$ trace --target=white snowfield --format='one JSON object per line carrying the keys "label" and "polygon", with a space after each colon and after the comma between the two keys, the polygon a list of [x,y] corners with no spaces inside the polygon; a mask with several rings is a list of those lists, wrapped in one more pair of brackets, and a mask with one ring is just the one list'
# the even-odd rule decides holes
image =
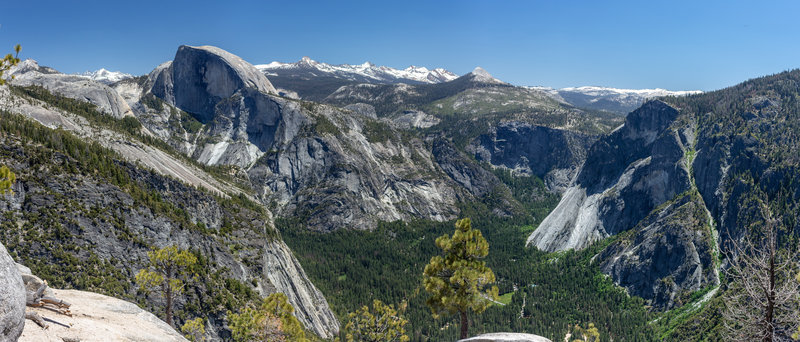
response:
{"label": "white snowfield", "polygon": [[87,71],[82,73],[74,74],[77,76],[84,77],[107,85],[115,83],[127,79],[135,77],[130,74],[125,73],[118,71],[110,71],[104,68],[100,69],[95,71]]}
{"label": "white snowfield", "polygon": [[580,87],[569,87],[559,89],[563,91],[580,92],[588,95],[597,96],[616,94],[633,94],[646,97],[677,96],[680,96],[703,93],[699,90],[679,91],[672,91],[660,88],[648,89],[624,89],[593,86],[584,86]]}
{"label": "white snowfield", "polygon": [[347,64],[335,65],[315,61],[307,57],[303,57],[300,61],[293,63],[283,63],[275,61],[267,64],[255,65],[255,67],[269,76],[274,75],[273,71],[278,70],[305,69],[309,69],[317,71],[323,74],[331,74],[337,77],[354,80],[360,78],[365,78],[374,80],[380,82],[390,82],[398,80],[408,80],[425,83],[438,83],[450,81],[458,78],[458,75],[441,68],[429,69],[425,67],[411,66],[404,69],[397,69],[385,66],[377,66],[369,62],[357,65],[351,65]]}
{"label": "white snowfield", "polygon": [[570,87],[557,89],[549,87],[539,86],[530,86],[526,88],[544,91],[552,94],[560,92],[568,92],[579,93],[590,96],[609,96],[613,95],[620,96],[634,96],[648,98],[652,98],[664,96],[682,96],[703,93],[700,90],[674,91],[658,88],[650,89],[625,89],[608,87],[592,86]]}

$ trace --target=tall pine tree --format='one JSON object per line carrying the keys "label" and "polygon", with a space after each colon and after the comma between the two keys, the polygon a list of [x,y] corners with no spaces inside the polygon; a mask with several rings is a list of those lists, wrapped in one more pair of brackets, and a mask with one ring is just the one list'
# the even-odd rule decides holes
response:
{"label": "tall pine tree", "polygon": [[488,255],[488,243],[480,231],[471,227],[471,222],[469,218],[458,220],[455,225],[456,229],[452,236],[444,235],[436,239],[436,244],[442,251],[442,255],[434,256],[424,270],[424,276],[423,283],[427,292],[432,296],[426,301],[435,316],[446,314],[452,315],[458,313],[461,321],[461,339],[466,338],[469,324],[468,317],[468,312],[481,313],[498,298],[498,289],[495,285],[485,290],[486,286],[495,282],[495,275],[482,259]]}

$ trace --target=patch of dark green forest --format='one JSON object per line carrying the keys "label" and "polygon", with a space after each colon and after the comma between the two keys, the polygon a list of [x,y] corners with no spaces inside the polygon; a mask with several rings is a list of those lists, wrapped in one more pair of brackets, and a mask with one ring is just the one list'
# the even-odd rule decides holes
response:
{"label": "patch of dark green forest", "polygon": [[[649,341],[654,334],[647,322],[654,317],[640,298],[631,298],[602,273],[591,258],[608,243],[599,243],[585,250],[550,254],[524,247],[526,236],[537,223],[529,216],[500,218],[492,214],[486,205],[480,203],[462,204],[462,216],[473,218],[473,227],[480,229],[490,245],[486,264],[495,272],[500,293],[505,295],[506,305],[494,305],[482,314],[471,316],[470,335],[501,331],[529,332],[560,341],[574,324],[584,325],[591,321],[599,328],[603,341]],[[422,220],[406,222],[380,222],[374,231],[339,230],[331,233],[319,233],[308,230],[298,219],[277,219],[276,225],[312,280],[321,290],[340,318],[375,299],[390,303],[408,302],[406,316],[410,322],[409,335],[413,341],[456,340],[459,334],[457,317],[433,318],[425,302],[427,295],[421,285],[423,268],[438,251],[433,241],[438,237],[452,232],[454,221],[438,222]]]}

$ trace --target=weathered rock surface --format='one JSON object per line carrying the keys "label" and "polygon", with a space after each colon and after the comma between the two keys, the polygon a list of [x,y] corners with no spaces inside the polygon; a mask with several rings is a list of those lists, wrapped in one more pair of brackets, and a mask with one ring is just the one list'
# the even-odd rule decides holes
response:
{"label": "weathered rock surface", "polygon": [[339,323],[332,311],[328,307],[328,303],[319,290],[312,284],[298,261],[284,242],[275,240],[267,243],[264,255],[264,274],[269,282],[274,288],[275,292],[285,293],[289,298],[290,303],[303,303],[295,307],[295,314],[308,329],[315,332],[324,338],[328,338],[334,336]]}
{"label": "weathered rock surface", "polygon": [[498,333],[489,333],[465,339],[459,340],[459,342],[551,342],[551,340],[538,335],[522,333],[509,333],[502,332]]}
{"label": "weathered rock surface", "polygon": [[468,152],[473,153],[477,160],[484,161],[496,166],[502,166],[520,173],[528,175],[534,175],[544,180],[550,191],[557,192],[563,192],[570,183],[585,159],[587,151],[595,138],[590,136],[574,132],[532,125],[524,122],[511,121],[501,123],[491,128],[489,132],[478,137],[467,147]]}
{"label": "weathered rock surface", "polygon": [[[149,248],[175,244],[181,248],[190,248],[208,259],[210,273],[217,271],[223,279],[232,279],[252,288],[260,295],[266,296],[277,291],[285,291],[296,311],[297,318],[318,335],[328,337],[336,333],[339,326],[324,298],[308,279],[287,247],[277,237],[268,212],[260,213],[247,209],[233,207],[210,195],[178,181],[128,164],[123,164],[131,179],[148,191],[157,191],[159,197],[184,211],[190,221],[202,225],[206,231],[199,232],[169,214],[142,203],[125,190],[99,179],[67,173],[33,170],[26,150],[16,142],[6,139],[2,147],[11,156],[1,161],[19,176],[12,195],[0,200],[0,213],[22,221],[31,215],[43,215],[48,220],[35,223],[30,229],[57,230],[58,234],[43,243],[32,244],[18,240],[12,240],[14,248],[25,264],[51,275],[67,272],[76,265],[64,265],[62,247],[67,249],[71,262],[91,262],[107,272],[109,267],[116,270],[110,274],[100,273],[108,281],[124,280],[115,291],[132,296],[137,295],[130,281],[146,259]],[[176,305],[181,309],[190,299],[195,303],[211,303],[215,292],[225,290],[214,284],[196,284],[196,289],[187,292],[189,297],[178,299]],[[211,322],[207,329],[213,338],[223,337],[224,320],[209,309],[194,314],[203,314]],[[78,277],[62,276],[63,285],[86,286]],[[159,297],[150,297],[147,301],[157,306],[164,304]],[[20,228],[13,224],[3,228],[9,233]],[[225,225],[233,230],[226,234],[219,233]],[[57,208],[59,214],[54,216],[52,210]],[[61,265],[54,269],[49,265]],[[62,158],[61,163],[70,163]]]}
{"label": "weathered rock surface", "polygon": [[407,129],[410,128],[429,128],[440,123],[442,121],[438,118],[421,111],[409,110],[404,112],[403,114],[393,119],[394,123],[400,127]]}
{"label": "weathered rock surface", "polygon": [[642,221],[627,235],[606,248],[597,256],[602,271],[610,276],[618,284],[627,289],[630,294],[649,299],[651,305],[660,310],[682,305],[680,296],[699,290],[710,284],[719,284],[719,279],[715,267],[713,254],[716,245],[706,210],[696,192],[695,196],[689,195],[680,196],[662,209],[658,209]]}
{"label": "weathered rock surface", "polygon": [[593,144],[583,165],[572,186],[566,190],[555,210],[549,214],[529,237],[527,243],[545,251],[556,251],[572,248],[581,249],[598,240],[632,228],[656,207],[690,188],[688,167],[684,157],[685,151],[690,147],[685,127],[669,129],[679,114],[677,110],[660,101],[651,101],[629,115],[622,127]]}
{"label": "weathered rock surface", "polygon": [[43,329],[31,322],[27,324],[18,341],[25,342],[61,342],[69,340],[88,342],[104,342],[108,341],[137,342],[187,341],[183,336],[153,314],[142,309],[132,303],[122,300],[95,293],[73,290],[53,290],[56,296],[72,305],[70,309],[72,317],[58,314],[42,308],[34,308],[28,309],[54,322],[48,322],[48,329]]}
{"label": "weathered rock surface", "polygon": [[21,276],[14,261],[8,253],[2,243],[0,246],[0,342],[15,342],[22,332],[25,325],[25,290]]}
{"label": "weathered rock surface", "polygon": [[[320,105],[309,111],[298,108],[294,102],[284,105],[282,126],[298,131],[290,140],[275,145],[272,152],[259,159],[248,171],[249,180],[261,190],[266,202],[275,202],[279,207],[277,215],[304,218],[309,228],[325,231],[341,228],[372,229],[378,220],[389,221],[422,218],[440,221],[451,219],[457,215],[455,186],[433,161],[433,157],[421,140],[399,134],[389,124],[359,115],[348,115],[335,107]],[[289,137],[280,132],[278,136]]]}
{"label": "weathered rock surface", "polygon": [[445,173],[474,196],[479,198],[488,194],[502,183],[490,172],[463,157],[454,145],[449,141],[443,138],[435,138],[432,144],[432,152],[437,162]]}
{"label": "weathered rock surface", "polygon": [[106,85],[80,76],[59,73],[52,69],[40,67],[36,61],[26,60],[9,72],[15,77],[13,84],[19,86],[29,86],[34,85],[41,86],[52,92],[71,98],[86,101],[96,105],[99,110],[117,118],[133,115],[133,111],[125,100],[113,89]]}
{"label": "weathered rock surface", "polygon": [[215,108],[219,102],[227,98],[240,89],[249,88],[259,92],[278,94],[275,89],[266,77],[254,67],[237,56],[216,47],[210,46],[193,47],[184,45],[179,47],[174,60],[170,65],[163,68],[155,81],[153,93],[173,105],[196,116],[201,122],[206,123],[212,120],[215,115]]}

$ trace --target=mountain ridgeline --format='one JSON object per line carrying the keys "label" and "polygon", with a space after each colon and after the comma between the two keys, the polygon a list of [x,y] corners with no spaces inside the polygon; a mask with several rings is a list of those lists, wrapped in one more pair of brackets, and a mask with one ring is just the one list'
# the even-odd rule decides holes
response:
{"label": "mountain ridgeline", "polygon": [[592,108],[601,99],[507,84],[480,68],[460,77],[441,69],[413,68],[398,70],[366,64],[333,66],[303,58],[299,63],[254,66],[228,52],[212,46],[180,46],[173,58],[146,75],[99,83],[88,76],[65,75],[28,59],[12,70],[13,86],[0,88],[0,165],[8,165],[18,176],[13,195],[0,197],[4,244],[10,255],[55,286],[96,291],[128,299],[154,310],[163,307],[161,300],[138,291],[129,280],[142,266],[149,248],[176,244],[198,256],[200,278],[176,304],[177,322],[206,317],[210,340],[230,340],[228,314],[273,292],[285,292],[304,328],[323,338],[335,337],[346,314],[376,299],[395,304],[408,303],[412,341],[454,339],[452,320],[431,318],[420,293],[421,269],[434,249],[433,241],[461,217],[469,216],[490,242],[487,264],[494,269],[503,304],[490,307],[469,332],[477,334],[499,329],[535,333],[560,341],[576,324],[596,322],[603,340],[644,340],[680,336],[700,323],[690,314],[675,323],[658,322],[661,312],[691,307],[713,316],[704,304],[726,280],[719,275],[732,244],[752,235],[764,204],[790,233],[798,230],[800,123],[800,70],[756,79],[720,91],[650,99],[628,114],[620,113],[640,98],[624,97],[624,105]]}

